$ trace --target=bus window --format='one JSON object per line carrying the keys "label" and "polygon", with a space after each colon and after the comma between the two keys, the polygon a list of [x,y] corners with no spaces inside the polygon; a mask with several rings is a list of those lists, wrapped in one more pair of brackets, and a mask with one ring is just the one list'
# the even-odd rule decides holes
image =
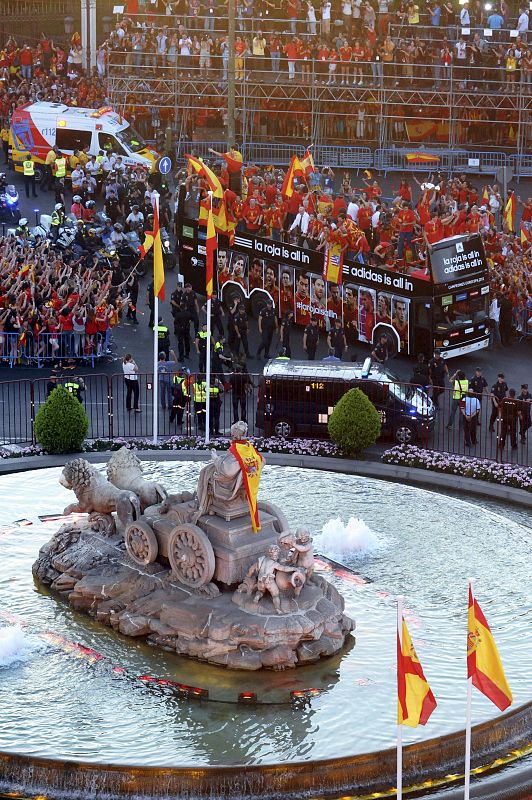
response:
{"label": "bus window", "polygon": [[440,329],[449,327],[454,325],[469,324],[482,321],[487,318],[489,310],[488,305],[488,298],[487,295],[458,301],[445,306],[441,305],[437,302],[434,305],[434,317],[435,325]]}
{"label": "bus window", "polygon": [[86,147],[91,147],[92,132],[90,131],[77,130],[66,128],[57,127],[56,132],[56,145],[61,152],[72,152],[75,150],[82,150]]}
{"label": "bus window", "polygon": [[111,153],[112,152],[118,155],[126,155],[123,148],[118,142],[116,138],[112,135],[107,133],[100,132],[98,133],[99,149],[100,149],[107,153]]}

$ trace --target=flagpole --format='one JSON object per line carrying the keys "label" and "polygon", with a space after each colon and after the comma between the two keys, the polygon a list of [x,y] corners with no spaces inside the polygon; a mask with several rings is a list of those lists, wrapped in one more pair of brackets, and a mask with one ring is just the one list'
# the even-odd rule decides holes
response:
{"label": "flagpole", "polygon": [[[153,279],[154,293],[154,315],[153,338],[153,441],[156,446],[158,438],[158,332],[159,310],[159,299],[155,289],[155,253],[153,261],[154,265]],[[159,211],[159,193],[153,192],[153,201],[156,205],[157,216]]]}
{"label": "flagpole", "polygon": [[[397,776],[396,780],[397,792],[396,796],[398,800],[402,800],[402,725],[398,723],[397,726]],[[403,628],[402,623],[402,603],[403,599],[400,594],[397,598],[397,633],[399,638],[400,648],[402,653],[402,632]],[[399,664],[397,664],[397,675],[399,672]]]}
{"label": "flagpole", "polygon": [[[206,404],[205,427],[205,443],[209,445],[210,439],[210,398],[211,376],[211,305],[212,299],[208,294],[206,307],[207,323],[206,376]],[[213,198],[213,193],[209,191],[210,201],[210,210],[212,214]]]}
{"label": "flagpole", "polygon": [[[472,714],[472,675],[467,681],[466,717],[465,744],[465,765],[464,800],[469,800],[470,794],[470,772],[471,750],[471,736]],[[469,579],[469,587],[473,604],[474,604],[473,583],[473,579]]]}

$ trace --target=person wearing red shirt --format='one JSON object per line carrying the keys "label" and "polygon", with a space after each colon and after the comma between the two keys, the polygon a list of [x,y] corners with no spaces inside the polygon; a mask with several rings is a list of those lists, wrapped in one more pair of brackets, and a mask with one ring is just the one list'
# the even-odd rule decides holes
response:
{"label": "person wearing red shirt", "polygon": [[524,205],[521,220],[522,223],[532,222],[532,197],[529,197]]}
{"label": "person wearing red shirt", "polygon": [[333,47],[329,52],[328,64],[328,68],[329,76],[328,85],[332,85],[336,83],[336,74],[337,64],[339,57],[337,52]]}
{"label": "person wearing red shirt", "polygon": [[341,65],[340,67],[341,81],[341,85],[349,84],[349,76],[352,48],[348,44],[347,39],[344,39],[342,45],[339,49],[339,53]]}
{"label": "person wearing red shirt", "polygon": [[244,220],[246,232],[257,233],[261,227],[262,221],[262,212],[260,207],[256,202],[255,198],[251,198],[247,206],[243,211],[242,219]]}
{"label": "person wearing red shirt", "polygon": [[303,195],[297,191],[294,191],[291,197],[287,201],[287,212],[286,225],[289,227],[292,223],[297,215],[298,211],[303,199]]}
{"label": "person wearing red shirt", "polygon": [[431,219],[424,224],[423,237],[426,245],[430,248],[430,246],[440,241],[444,238],[444,227],[437,211],[431,211]]}
{"label": "person wearing red shirt", "polygon": [[317,78],[317,82],[323,81],[324,83],[327,73],[328,69],[327,64],[329,56],[329,49],[324,43],[320,44],[316,56],[317,62],[316,68]]}
{"label": "person wearing red shirt", "polygon": [[399,187],[398,191],[398,195],[402,201],[407,202],[412,202],[412,194],[411,189],[409,185],[406,181],[402,180]]}
{"label": "person wearing red shirt", "polygon": [[366,56],[366,52],[359,39],[356,39],[352,48],[351,59],[355,65],[353,71],[353,86],[357,86],[357,77],[358,79],[358,85],[363,85],[363,67],[362,65]]}
{"label": "person wearing red shirt", "polygon": [[333,204],[332,215],[334,219],[337,219],[340,212],[347,210],[347,203],[342,195],[338,195],[335,199]]}
{"label": "person wearing red shirt", "polygon": [[287,43],[283,48],[287,59],[288,67],[288,76],[289,80],[295,80],[295,62],[298,57],[299,53],[298,41],[295,35],[292,40]]}
{"label": "person wearing red shirt", "polygon": [[413,243],[414,235],[414,227],[418,219],[416,213],[413,211],[411,203],[404,202],[401,209],[395,216],[395,221],[399,235],[398,239],[397,256],[398,260],[403,258],[405,243],[407,243],[414,253],[414,247]]}

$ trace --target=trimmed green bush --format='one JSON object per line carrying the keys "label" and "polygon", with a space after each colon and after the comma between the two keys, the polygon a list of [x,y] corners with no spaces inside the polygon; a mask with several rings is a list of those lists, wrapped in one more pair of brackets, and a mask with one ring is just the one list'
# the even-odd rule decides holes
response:
{"label": "trimmed green bush", "polygon": [[360,454],[368,447],[376,442],[381,430],[381,421],[379,413],[364,393],[359,389],[351,389],[342,396],[336,405],[329,419],[328,428],[331,438],[346,455],[353,456]]}
{"label": "trimmed green bush", "polygon": [[76,452],[80,451],[88,431],[89,423],[85,410],[80,402],[62,386],[57,386],[39,409],[35,421],[35,435],[37,440],[46,452],[55,454]]}

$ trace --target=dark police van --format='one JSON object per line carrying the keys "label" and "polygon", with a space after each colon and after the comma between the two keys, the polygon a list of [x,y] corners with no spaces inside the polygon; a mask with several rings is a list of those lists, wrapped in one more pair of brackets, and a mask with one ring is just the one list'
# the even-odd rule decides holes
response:
{"label": "dark police van", "polygon": [[381,416],[382,435],[392,437],[397,443],[409,443],[425,439],[434,426],[434,407],[430,398],[421,388],[400,383],[396,377],[382,365],[373,364],[369,357],[364,363],[326,362],[275,359],[268,362],[260,379],[256,423],[265,434],[291,438],[295,436],[328,437],[328,419],[339,399],[351,388],[358,388],[366,394]]}

